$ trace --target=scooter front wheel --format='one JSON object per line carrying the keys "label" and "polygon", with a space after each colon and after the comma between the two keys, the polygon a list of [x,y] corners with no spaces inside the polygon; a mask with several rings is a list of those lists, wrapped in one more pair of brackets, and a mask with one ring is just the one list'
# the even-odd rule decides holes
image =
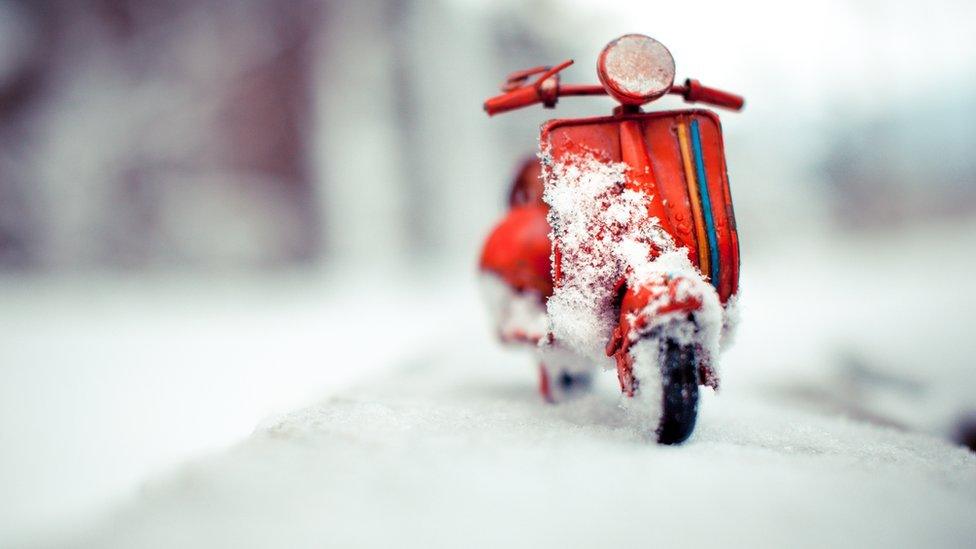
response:
{"label": "scooter front wheel", "polygon": [[629,351],[631,368],[631,381],[633,388],[633,402],[629,403],[631,407],[650,407],[641,414],[651,422],[659,444],[678,444],[685,441],[692,433],[696,424],[699,396],[698,362],[694,344],[682,344],[670,338],[648,337],[634,343]]}

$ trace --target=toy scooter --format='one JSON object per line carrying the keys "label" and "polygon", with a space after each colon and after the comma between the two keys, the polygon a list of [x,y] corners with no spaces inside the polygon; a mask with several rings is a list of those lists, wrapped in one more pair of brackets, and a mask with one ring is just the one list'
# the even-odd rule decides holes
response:
{"label": "toy scooter", "polygon": [[494,312],[503,341],[534,344],[540,355],[540,392],[547,401],[558,401],[587,386],[595,365],[616,369],[625,407],[659,443],[676,444],[689,438],[697,418],[699,384],[718,389],[717,356],[731,326],[739,279],[739,250],[719,120],[713,112],[701,109],[643,112],[640,107],[668,93],[732,110],[741,110],[743,98],[690,80],[674,86],[675,63],[668,49],[650,37],[631,33],[609,43],[598,57],[597,72],[601,85],[562,85],[558,74],[574,61],[516,72],[504,82],[501,93],[483,104],[489,116],[538,103],[552,109],[561,96],[608,95],[620,103],[609,117],[551,120],[541,126],[539,164],[528,162],[523,167],[512,190],[509,213],[487,239],[479,265],[493,288]]}

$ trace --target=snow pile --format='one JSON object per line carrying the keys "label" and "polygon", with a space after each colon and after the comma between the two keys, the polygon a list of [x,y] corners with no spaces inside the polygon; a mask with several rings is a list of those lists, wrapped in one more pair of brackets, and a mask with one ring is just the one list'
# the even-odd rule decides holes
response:
{"label": "snow pile", "polygon": [[[320,403],[265,423],[249,439],[225,452],[197,460],[149,483],[124,505],[85,532],[66,532],[63,547],[529,547],[708,547],[734,540],[734,545],[786,547],[966,547],[976,535],[976,455],[936,439],[795,409],[791,405],[733,391],[703,407],[698,430],[690,442],[678,448],[654,446],[614,404],[619,393],[610,376],[598,376],[593,392],[568,406],[547,406],[512,376],[519,362],[468,322],[462,322],[450,338],[415,364],[377,377]],[[697,517],[708,517],[704,525],[692,522]]]}
{"label": "snow pile", "polygon": [[632,374],[638,385],[634,392],[633,398],[624,398],[620,400],[620,405],[635,426],[642,426],[651,430],[659,425],[663,411],[663,391],[659,389],[663,386],[663,378],[659,360],[661,341],[654,339],[644,339],[634,343],[629,352],[633,360],[633,370]]}
{"label": "snow pile", "polygon": [[737,293],[729,297],[723,308],[723,314],[720,338],[720,348],[723,350],[729,348],[735,341],[741,315],[739,301],[740,294]]}
{"label": "snow pile", "polygon": [[535,344],[547,333],[547,321],[544,297],[539,292],[530,290],[518,291],[494,273],[485,273],[480,276],[482,293],[500,338],[505,342],[527,342]]}
{"label": "snow pile", "polygon": [[607,338],[616,323],[613,312],[614,285],[621,276],[617,250],[621,234],[640,206],[640,196],[635,193],[622,194],[626,164],[601,162],[591,155],[575,157],[568,161],[556,163],[543,153],[543,171],[545,182],[544,200],[550,207],[548,219],[552,230],[550,237],[560,254],[559,263],[562,276],[547,304],[551,333],[560,343],[595,361],[606,361],[604,350]]}
{"label": "snow pile", "polygon": [[696,298],[702,302],[701,310],[695,313],[695,326],[684,321],[683,314],[657,315],[656,310],[670,297],[666,293],[649,303],[643,312],[651,320],[641,333],[665,330],[681,343],[697,342],[703,346],[706,358],[717,354],[723,323],[723,312],[717,294],[691,262],[687,254],[661,226],[658,219],[648,214],[648,205],[655,197],[624,187],[628,168],[625,163],[601,161],[590,153],[571,154],[556,163],[546,152],[542,154],[546,184],[544,199],[550,206],[549,221],[552,228],[551,239],[559,247],[561,278],[548,302],[550,330],[555,340],[591,360],[606,364],[605,347],[617,320],[614,304],[616,284],[623,278],[629,288],[638,288],[667,279],[677,279],[677,299]]}

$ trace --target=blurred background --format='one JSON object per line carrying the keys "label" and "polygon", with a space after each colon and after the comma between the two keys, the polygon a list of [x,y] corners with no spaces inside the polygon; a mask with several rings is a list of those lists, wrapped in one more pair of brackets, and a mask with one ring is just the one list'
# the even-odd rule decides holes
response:
{"label": "blurred background", "polygon": [[[962,1],[829,0],[793,5],[773,1],[705,2],[394,0],[386,2],[294,1],[3,0],[0,14],[0,494],[0,540],[73,520],[128,491],[149,473],[240,439],[268,414],[285,411],[411,357],[423,356],[460,328],[490,332],[477,299],[474,270],[482,239],[501,214],[517,162],[535,150],[538,124],[549,118],[609,113],[607,98],[566,98],[553,113],[537,107],[489,120],[480,107],[510,71],[575,58],[563,81],[595,84],[595,58],[606,41],[626,32],[648,33],[672,49],[679,74],[747,97],[744,113],[722,113],[729,169],[743,250],[743,334],[727,368],[730,387],[765,386],[767,396],[963,442],[974,403],[971,275],[976,232],[976,3]],[[653,108],[678,108],[681,101],[667,97]]]}

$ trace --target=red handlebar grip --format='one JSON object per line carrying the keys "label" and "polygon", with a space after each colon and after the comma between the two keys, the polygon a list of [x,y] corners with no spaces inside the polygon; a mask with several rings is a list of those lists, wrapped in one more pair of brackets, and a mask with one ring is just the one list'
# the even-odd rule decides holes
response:
{"label": "red handlebar grip", "polygon": [[525,86],[485,100],[483,107],[489,116],[523,107],[537,103],[542,100],[538,91],[534,86]]}
{"label": "red handlebar grip", "polygon": [[686,89],[684,95],[685,100],[691,102],[703,102],[737,111],[742,109],[744,105],[744,98],[738,95],[702,85],[698,80],[692,79],[687,79],[685,85]]}

